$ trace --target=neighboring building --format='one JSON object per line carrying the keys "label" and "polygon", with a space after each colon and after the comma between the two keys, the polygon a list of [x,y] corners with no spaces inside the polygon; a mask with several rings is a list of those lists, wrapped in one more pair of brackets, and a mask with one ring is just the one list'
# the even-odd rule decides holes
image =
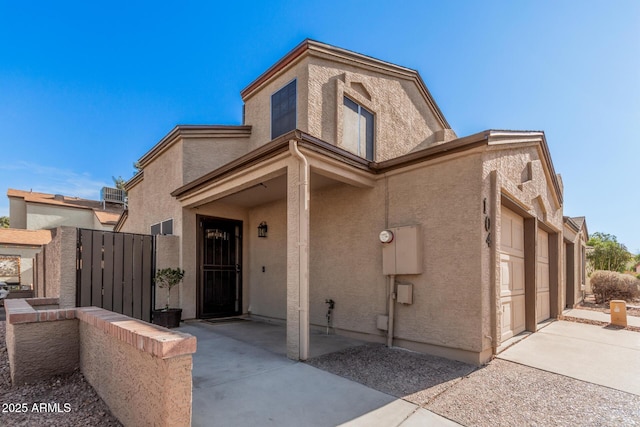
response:
{"label": "neighboring building", "polygon": [[31,289],[35,281],[33,260],[36,254],[41,251],[42,246],[50,242],[52,237],[50,230],[28,230],[8,229],[0,228],[0,280],[15,286],[27,286]]}
{"label": "neighboring building", "polygon": [[175,260],[186,272],[180,295],[184,318],[207,318],[248,314],[257,318],[286,323],[288,356],[295,359],[308,358],[309,327],[326,325],[327,299],[334,299],[333,328],[337,333],[384,343],[391,324],[393,345],[479,364],[489,360],[506,340],[526,330],[535,332],[540,322],[558,316],[566,305],[561,182],[554,169],[543,132],[489,130],[458,139],[416,71],[307,39],[243,90],[244,122],[242,126],[177,126],[140,159],[141,171],[126,184],[130,203],[115,230],[137,233],[173,234],[180,238]]}
{"label": "neighboring building", "polygon": [[60,226],[69,226],[112,231],[124,208],[124,204],[83,199],[74,197],[10,189],[6,192],[10,202],[10,227],[16,229],[26,229],[30,230],[51,229]]}
{"label": "neighboring building", "polygon": [[586,257],[587,243],[589,239],[585,217],[565,217],[563,219],[564,223],[563,232],[564,243],[565,265],[566,303],[566,308],[573,308],[583,300],[584,296],[584,292],[591,290],[587,288],[587,282],[588,278],[586,272],[587,259]]}

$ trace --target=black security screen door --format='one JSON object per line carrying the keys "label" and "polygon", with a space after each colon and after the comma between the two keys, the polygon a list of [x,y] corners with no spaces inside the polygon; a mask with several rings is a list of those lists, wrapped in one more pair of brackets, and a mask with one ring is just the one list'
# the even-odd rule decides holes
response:
{"label": "black security screen door", "polygon": [[199,291],[199,317],[203,318],[232,316],[241,314],[242,307],[241,282],[241,238],[242,222],[222,219],[201,217],[199,220],[200,228],[199,232],[200,250],[199,258],[200,266]]}

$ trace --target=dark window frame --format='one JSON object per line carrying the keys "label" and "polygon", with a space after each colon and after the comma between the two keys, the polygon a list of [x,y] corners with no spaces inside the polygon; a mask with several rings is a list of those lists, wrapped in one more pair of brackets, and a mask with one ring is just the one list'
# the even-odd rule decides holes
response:
{"label": "dark window frame", "polygon": [[[355,112],[358,116],[358,149],[359,153],[356,154],[373,162],[375,155],[375,125],[376,119],[374,113],[347,95],[343,95],[343,103],[342,108],[348,108]],[[367,123],[367,132],[364,136],[365,139],[364,144],[364,157],[361,153],[363,146],[362,135],[360,135],[360,121],[362,118],[367,116],[371,119]],[[350,103],[357,108],[355,109],[347,104]]]}
{"label": "dark window frame", "polygon": [[271,140],[288,132],[296,129],[297,125],[297,79],[294,79],[271,95]]}

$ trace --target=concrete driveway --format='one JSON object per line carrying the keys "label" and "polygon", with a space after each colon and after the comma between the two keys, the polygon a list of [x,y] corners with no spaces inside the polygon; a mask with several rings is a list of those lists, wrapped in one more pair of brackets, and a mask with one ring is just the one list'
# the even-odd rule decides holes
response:
{"label": "concrete driveway", "polygon": [[[196,336],[198,340],[198,349],[193,358],[193,426],[303,426],[403,426],[457,426],[458,424],[411,403],[372,389],[363,385],[304,364],[287,359],[284,355],[285,347],[284,328],[259,322],[242,321],[228,324],[190,323],[178,329]],[[318,332],[311,335],[311,354],[314,356],[360,344],[360,342],[333,335],[327,336]]]}
{"label": "concrete driveway", "polygon": [[621,329],[563,321],[556,321],[499,354],[498,358],[570,377],[634,394],[640,396],[640,333]]}

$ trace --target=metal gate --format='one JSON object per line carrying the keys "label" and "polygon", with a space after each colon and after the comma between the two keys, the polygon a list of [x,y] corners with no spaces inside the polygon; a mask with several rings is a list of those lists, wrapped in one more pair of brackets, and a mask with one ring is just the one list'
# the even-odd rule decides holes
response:
{"label": "metal gate", "polygon": [[95,306],[149,322],[151,318],[152,302],[154,298],[153,280],[155,265],[155,245],[154,236],[148,235],[122,233],[84,229],[78,229],[77,242],[77,263],[76,302],[78,307]]}

